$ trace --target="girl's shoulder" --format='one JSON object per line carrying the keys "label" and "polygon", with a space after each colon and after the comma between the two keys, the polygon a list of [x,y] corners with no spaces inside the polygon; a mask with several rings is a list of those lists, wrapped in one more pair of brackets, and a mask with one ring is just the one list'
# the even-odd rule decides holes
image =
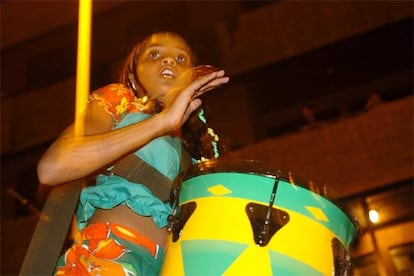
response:
{"label": "girl's shoulder", "polygon": [[126,87],[123,84],[115,83],[110,84],[95,90],[89,96],[89,102],[94,101],[98,101],[113,118],[114,118],[115,124],[118,124],[128,113],[133,112],[140,111],[136,109],[136,103],[138,100],[132,90]]}
{"label": "girl's shoulder", "polygon": [[90,97],[90,101],[91,100],[95,99],[108,101],[114,103],[118,103],[125,100],[129,101],[133,101],[135,97],[135,95],[133,91],[122,84],[117,83],[113,83],[97,89],[91,93]]}

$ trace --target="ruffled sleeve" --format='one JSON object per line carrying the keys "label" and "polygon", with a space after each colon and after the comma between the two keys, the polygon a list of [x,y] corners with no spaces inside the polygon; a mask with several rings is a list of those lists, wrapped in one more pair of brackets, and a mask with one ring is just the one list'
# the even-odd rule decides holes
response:
{"label": "ruffled sleeve", "polygon": [[97,100],[113,118],[116,126],[128,113],[136,111],[137,108],[136,103],[137,99],[132,91],[121,84],[110,84],[92,92],[89,97],[89,102]]}

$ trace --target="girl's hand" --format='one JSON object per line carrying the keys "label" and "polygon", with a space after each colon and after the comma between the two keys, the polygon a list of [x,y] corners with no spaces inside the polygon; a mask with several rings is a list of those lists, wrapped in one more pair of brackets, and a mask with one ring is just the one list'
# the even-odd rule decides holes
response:
{"label": "girl's hand", "polygon": [[[205,93],[222,85],[229,81],[229,77],[225,76],[224,70],[219,70],[207,74],[197,78],[186,87],[173,89],[169,94],[170,96],[167,102],[165,102],[166,106],[161,114],[165,115],[165,121],[167,129],[171,131],[174,131],[180,128],[188,118],[190,114],[200,107],[202,101],[199,97]],[[197,71],[192,70],[192,74],[196,75]],[[188,77],[187,75],[182,77]]]}

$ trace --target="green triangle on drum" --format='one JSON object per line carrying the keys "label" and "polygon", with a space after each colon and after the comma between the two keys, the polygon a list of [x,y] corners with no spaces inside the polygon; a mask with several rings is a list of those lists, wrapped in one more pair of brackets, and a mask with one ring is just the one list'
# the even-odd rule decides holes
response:
{"label": "green triangle on drum", "polygon": [[318,270],[312,267],[305,263],[301,262],[298,260],[280,253],[270,250],[269,251],[269,255],[272,268],[272,275],[280,275],[289,276],[287,275],[295,276],[299,275],[314,276],[321,276],[325,275]]}
{"label": "green triangle on drum", "polygon": [[229,242],[221,240],[186,240],[181,242],[183,263],[185,275],[222,275],[224,272],[238,257],[249,245],[241,243]]}
{"label": "green triangle on drum", "polygon": [[269,249],[266,247],[261,247],[255,244],[252,244],[247,247],[233,263],[228,267],[223,276],[238,275],[272,275],[269,254]]}

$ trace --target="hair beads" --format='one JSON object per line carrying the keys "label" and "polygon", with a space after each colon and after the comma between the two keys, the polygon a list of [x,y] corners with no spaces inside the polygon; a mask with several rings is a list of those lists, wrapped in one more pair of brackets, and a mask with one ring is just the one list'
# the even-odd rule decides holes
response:
{"label": "hair beads", "polygon": [[[218,158],[223,151],[222,145],[218,143],[219,139],[218,135],[215,134],[213,129],[207,126],[207,121],[202,108],[199,108],[198,111],[192,113],[182,128],[183,146],[188,151],[192,158],[198,162],[202,162],[214,158]],[[192,77],[193,80],[210,73],[219,70],[219,68],[208,65],[200,65],[191,69]]]}
{"label": "hair beads", "polygon": [[[219,153],[217,141],[218,143],[219,139],[219,138],[217,134],[216,135],[213,129],[208,127],[207,129],[207,133],[211,138],[211,143],[210,141],[213,151],[213,156],[214,158],[218,158],[220,154]],[[200,121],[207,125],[207,121],[204,115],[204,110],[202,109],[200,109],[198,113],[198,117]],[[200,160],[196,160],[199,162],[201,162],[209,160],[210,159],[203,156],[201,156]]]}

